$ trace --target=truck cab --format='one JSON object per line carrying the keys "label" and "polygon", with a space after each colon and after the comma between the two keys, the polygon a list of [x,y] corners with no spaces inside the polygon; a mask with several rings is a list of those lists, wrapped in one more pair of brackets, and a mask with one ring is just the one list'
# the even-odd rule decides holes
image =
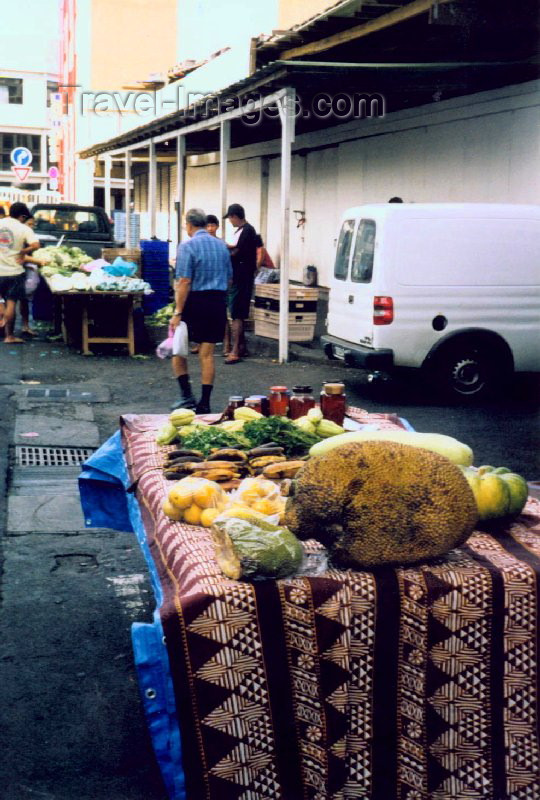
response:
{"label": "truck cab", "polygon": [[103,208],[91,206],[83,206],[65,203],[59,204],[35,204],[31,210],[35,223],[34,229],[43,247],[60,244],[68,246],[76,246],[95,259],[101,257],[103,248],[110,248],[118,246],[114,239],[112,226]]}

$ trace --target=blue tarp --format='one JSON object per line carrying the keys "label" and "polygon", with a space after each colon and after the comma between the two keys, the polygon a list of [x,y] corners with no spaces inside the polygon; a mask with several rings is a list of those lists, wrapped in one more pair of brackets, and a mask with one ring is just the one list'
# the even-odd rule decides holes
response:
{"label": "blue tarp", "polygon": [[169,663],[159,611],[163,598],[155,564],[151,556],[138,503],[134,495],[126,492],[130,483],[122,449],[119,431],[109,439],[84,463],[79,479],[79,490],[86,528],[97,527],[135,533],[148,567],[157,607],[154,613],[153,623],[133,623],[131,632],[135,663],[145,716],[156,756],[169,797],[173,800],[186,800],[185,781],[182,763],[181,742]]}

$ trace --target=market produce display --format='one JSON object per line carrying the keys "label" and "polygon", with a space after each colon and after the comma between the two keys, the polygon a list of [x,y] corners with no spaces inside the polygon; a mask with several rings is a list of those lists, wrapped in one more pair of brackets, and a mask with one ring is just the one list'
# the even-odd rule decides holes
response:
{"label": "market produce display", "polygon": [[[282,416],[266,416],[251,407],[241,406],[231,412],[232,419],[222,418],[211,424],[185,409],[174,410],[155,438],[166,450],[163,455],[163,475],[175,481],[162,510],[172,520],[213,528],[224,519],[241,519],[252,524],[254,515],[272,525],[285,525],[289,533],[303,540],[315,538],[327,547],[333,566],[366,568],[386,564],[410,564],[440,555],[466,541],[476,523],[519,515],[527,499],[527,481],[505,468],[473,467],[473,450],[466,444],[446,435],[395,430],[364,430],[345,432],[343,427],[323,417],[319,407],[311,408],[305,416],[292,420]],[[235,540],[227,527],[214,535],[221,565],[228,576],[262,576],[264,569],[258,565],[252,572],[243,565],[248,556],[236,549]],[[252,539],[260,544],[265,538],[259,526]]]}
{"label": "market produce display", "polygon": [[318,539],[329,549],[333,563],[339,566],[370,567],[384,564],[411,563],[442,554],[462,543],[474,529],[478,514],[473,494],[460,468],[454,465],[445,457],[422,448],[388,441],[350,442],[309,460],[298,475],[286,508],[285,523],[301,540],[311,538],[316,530]]}
{"label": "market produce display", "polygon": [[152,289],[148,283],[140,279],[123,274],[129,271],[124,265],[123,259],[118,257],[111,266],[101,258],[97,261],[77,247],[57,246],[40,248],[33,252],[33,257],[42,263],[41,273],[46,279],[53,292],[82,291],[110,291],[151,293]]}
{"label": "market produce display", "polygon": [[41,247],[33,252],[32,256],[43,264],[42,272],[47,277],[57,274],[68,276],[75,270],[92,261],[92,257],[87,254],[81,249],[77,247],[61,246],[53,247]]}

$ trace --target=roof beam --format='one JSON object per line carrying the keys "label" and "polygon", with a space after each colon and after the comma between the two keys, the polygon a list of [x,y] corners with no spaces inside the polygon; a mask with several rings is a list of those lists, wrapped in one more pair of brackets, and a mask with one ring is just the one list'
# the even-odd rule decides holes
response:
{"label": "roof beam", "polygon": [[302,56],[324,51],[355,40],[413,18],[429,11],[434,4],[442,5],[457,0],[415,0],[395,10],[382,15],[375,20],[351,27],[343,31],[313,42],[286,50],[281,53],[280,58],[285,60],[294,59]]}

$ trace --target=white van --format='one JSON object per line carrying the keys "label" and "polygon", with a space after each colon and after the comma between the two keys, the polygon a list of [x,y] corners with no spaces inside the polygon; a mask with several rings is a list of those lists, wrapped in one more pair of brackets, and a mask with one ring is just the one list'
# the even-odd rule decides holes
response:
{"label": "white van", "polygon": [[327,356],[367,370],[389,371],[394,367],[423,368],[438,387],[462,399],[482,396],[516,371],[539,371],[540,363],[540,206],[495,204],[411,204],[389,203],[349,208],[342,217],[330,290],[327,335],[321,338]]}

